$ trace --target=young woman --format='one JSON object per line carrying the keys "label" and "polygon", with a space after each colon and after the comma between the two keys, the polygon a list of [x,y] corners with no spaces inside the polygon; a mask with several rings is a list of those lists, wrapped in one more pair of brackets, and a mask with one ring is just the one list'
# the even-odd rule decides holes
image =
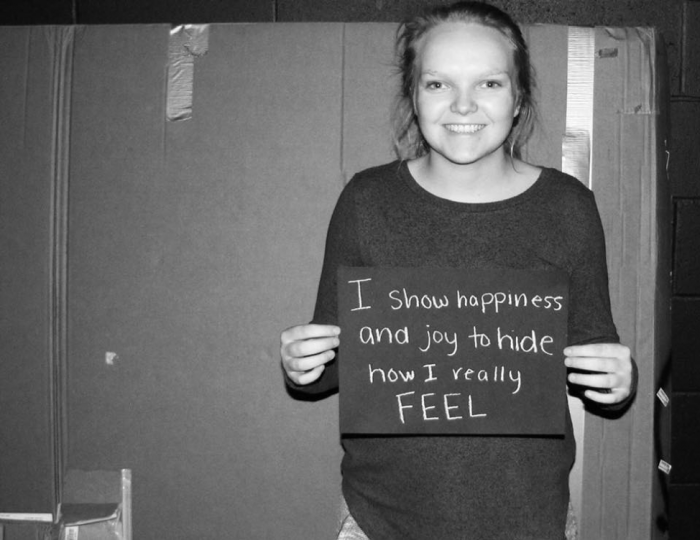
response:
{"label": "young woman", "polygon": [[[401,26],[397,35],[397,54],[403,83],[395,114],[398,161],[358,173],[343,190],[331,219],[313,323],[286,329],[281,336],[281,357],[288,384],[297,391],[320,394],[338,388],[337,362],[343,362],[340,329],[337,324],[336,271],[339,266],[559,269],[568,272],[570,283],[568,345],[560,357],[570,369],[569,382],[585,388],[584,398],[602,407],[623,408],[634,393],[636,370],[628,348],[620,344],[610,311],[604,237],[593,194],[579,181],[556,170],[539,167],[519,160],[519,150],[530,133],[535,118],[529,52],[518,27],[507,14],[483,2],[464,2],[436,9]],[[564,437],[427,436],[423,437],[343,437],[343,494],[350,512],[339,538],[443,540],[563,540],[569,502],[568,478],[576,450],[569,413]]]}

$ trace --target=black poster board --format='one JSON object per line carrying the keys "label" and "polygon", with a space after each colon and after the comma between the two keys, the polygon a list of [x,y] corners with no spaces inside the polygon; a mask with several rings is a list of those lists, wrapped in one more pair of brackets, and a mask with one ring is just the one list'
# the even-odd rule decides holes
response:
{"label": "black poster board", "polygon": [[567,343],[568,279],[564,271],[548,270],[399,268],[344,268],[338,271],[339,321],[342,330],[339,360],[340,396],[340,429],[343,434],[474,434],[563,435],[566,409],[566,370],[562,351]]}

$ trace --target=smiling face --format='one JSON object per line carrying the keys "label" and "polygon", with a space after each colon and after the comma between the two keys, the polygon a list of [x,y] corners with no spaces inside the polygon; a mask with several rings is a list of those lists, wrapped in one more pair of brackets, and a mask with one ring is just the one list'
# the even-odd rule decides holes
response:
{"label": "smiling face", "polygon": [[461,165],[504,160],[503,144],[510,132],[518,112],[513,47],[505,36],[496,29],[475,23],[442,23],[428,32],[419,45],[417,59],[417,80],[414,106],[421,131],[430,148],[430,159]]}

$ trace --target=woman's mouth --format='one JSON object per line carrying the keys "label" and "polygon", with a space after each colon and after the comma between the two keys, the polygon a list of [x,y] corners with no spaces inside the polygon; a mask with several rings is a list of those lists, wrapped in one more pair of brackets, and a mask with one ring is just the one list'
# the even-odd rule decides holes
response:
{"label": "woman's mouth", "polygon": [[465,134],[472,134],[477,132],[484,128],[486,124],[446,124],[444,127],[449,131],[454,133]]}

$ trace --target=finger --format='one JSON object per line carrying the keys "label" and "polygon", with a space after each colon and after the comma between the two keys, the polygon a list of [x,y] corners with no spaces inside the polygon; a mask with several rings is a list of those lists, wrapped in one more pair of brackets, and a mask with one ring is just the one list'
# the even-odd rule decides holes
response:
{"label": "finger", "polygon": [[307,372],[327,363],[331,361],[335,356],[335,350],[326,350],[321,353],[316,355],[299,358],[291,358],[283,362],[288,372]]}
{"label": "finger", "polygon": [[568,375],[568,380],[573,384],[584,386],[594,389],[616,389],[620,387],[622,382],[616,374],[604,373],[606,374],[590,374],[572,373]]}
{"label": "finger", "polygon": [[566,356],[573,357],[596,357],[619,358],[627,357],[631,356],[630,349],[623,345],[616,343],[596,343],[594,344],[574,345],[565,348],[563,352]]}
{"label": "finger", "polygon": [[325,365],[320,365],[313,369],[297,376],[297,384],[302,385],[306,385],[311,383],[317,380],[321,375],[325,369]]}
{"label": "finger", "polygon": [[570,368],[588,371],[601,372],[613,372],[617,370],[618,364],[618,360],[609,358],[593,357],[583,357],[575,356],[565,358],[565,365]]}
{"label": "finger", "polygon": [[603,393],[592,390],[586,390],[584,394],[586,398],[601,404],[614,404],[619,403],[626,399],[629,395],[629,390],[617,389],[607,393]]}
{"label": "finger", "polygon": [[281,337],[281,342],[283,345],[291,342],[324,337],[338,336],[340,334],[340,330],[339,326],[331,325],[306,324],[289,328],[282,332]]}
{"label": "finger", "polygon": [[301,341],[295,341],[286,344],[281,347],[281,355],[283,359],[295,359],[314,356],[339,347],[339,337],[324,337],[322,338],[314,338]]}

